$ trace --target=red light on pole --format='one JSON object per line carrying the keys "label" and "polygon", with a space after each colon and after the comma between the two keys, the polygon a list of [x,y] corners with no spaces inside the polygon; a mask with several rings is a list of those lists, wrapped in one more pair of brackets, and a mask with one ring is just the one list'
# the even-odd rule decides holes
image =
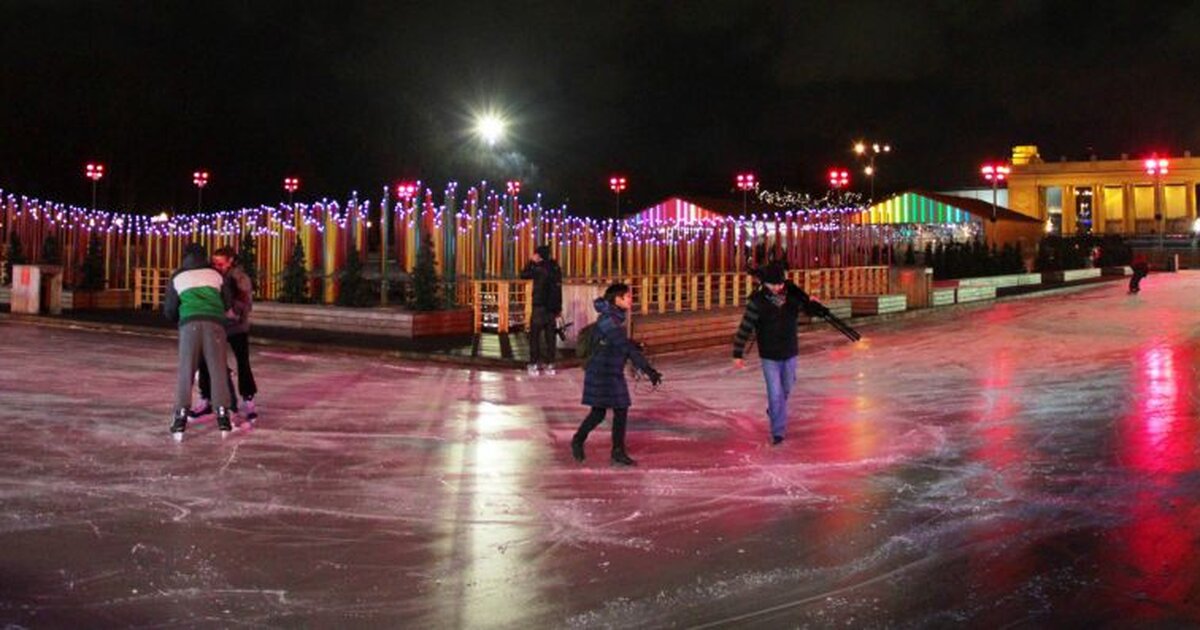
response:
{"label": "red light on pole", "polygon": [[411,200],[417,193],[417,185],[409,182],[403,182],[398,184],[397,184],[395,189],[398,199],[405,202]]}
{"label": "red light on pole", "polygon": [[828,176],[829,183],[832,189],[840,189],[848,186],[850,179],[848,170],[840,168],[829,169]]}
{"label": "red light on pole", "polygon": [[86,177],[94,181],[97,181],[103,177],[105,168],[103,164],[97,163],[87,163],[85,169]]}
{"label": "red light on pole", "polygon": [[1006,180],[1011,171],[1010,166],[1003,164],[989,164],[982,165],[980,170],[983,177],[992,184],[993,195],[991,221],[994,223],[997,219],[997,190],[999,182]]}
{"label": "red light on pole", "polygon": [[519,194],[521,190],[521,182],[518,180],[511,180],[507,182],[507,191],[510,196],[514,196]]}
{"label": "red light on pole", "polygon": [[619,175],[613,175],[609,181],[610,189],[615,193],[616,199],[616,218],[620,219],[620,195],[627,187],[627,178]]}
{"label": "red light on pole", "polygon": [[284,190],[289,194],[289,205],[293,205],[293,198],[294,192],[298,190],[300,183],[299,178],[293,177],[284,177],[283,184]]}
{"label": "red light on pole", "polygon": [[96,210],[96,193],[98,181],[103,177],[105,168],[103,164],[97,163],[87,163],[85,166],[85,176],[92,181],[92,210]]}
{"label": "red light on pole", "polygon": [[1144,163],[1147,174],[1154,176],[1159,176],[1167,174],[1169,170],[1169,161],[1164,158],[1158,158],[1156,156],[1145,159]]}
{"label": "red light on pole", "polygon": [[747,210],[747,202],[748,192],[752,190],[756,190],[758,186],[758,182],[754,174],[750,173],[742,173],[736,175],[735,180],[737,189],[743,192],[743,203],[742,214],[745,215]]}
{"label": "red light on pole", "polygon": [[197,211],[200,211],[202,207],[202,191],[209,181],[209,173],[204,170],[200,170],[193,173],[193,184],[197,186],[198,194]]}

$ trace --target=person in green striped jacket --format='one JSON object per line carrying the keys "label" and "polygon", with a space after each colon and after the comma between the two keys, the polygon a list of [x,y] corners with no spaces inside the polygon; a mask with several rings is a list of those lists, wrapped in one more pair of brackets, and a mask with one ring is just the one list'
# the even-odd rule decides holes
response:
{"label": "person in green striped jacket", "polygon": [[[167,287],[163,303],[164,315],[179,325],[179,356],[174,413],[169,431],[176,440],[181,440],[187,424],[192,392],[193,377],[202,356],[210,374],[225,374],[227,360],[225,327],[226,315],[232,302],[232,294],[221,273],[211,267],[206,250],[201,244],[193,243],[185,249],[181,267],[173,274]],[[226,379],[216,378],[212,385],[212,400],[217,410],[217,425],[223,438],[233,430],[230,415],[231,394]]]}

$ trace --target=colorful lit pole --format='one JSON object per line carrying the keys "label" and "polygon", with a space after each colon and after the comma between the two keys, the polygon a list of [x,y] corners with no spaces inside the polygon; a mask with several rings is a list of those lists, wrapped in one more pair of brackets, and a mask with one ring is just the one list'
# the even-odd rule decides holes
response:
{"label": "colorful lit pole", "polygon": [[758,183],[754,174],[748,173],[737,174],[735,178],[737,189],[743,192],[743,199],[742,214],[745,215],[747,210],[747,199],[749,191],[757,189]]}
{"label": "colorful lit pole", "polygon": [[865,141],[860,141],[855,144],[854,149],[855,154],[868,162],[863,171],[869,180],[870,186],[870,192],[869,201],[873,201],[874,197],[874,176],[877,172],[875,164],[876,157],[881,154],[885,154],[890,153],[891,149],[890,144],[872,143],[868,145]]}
{"label": "colorful lit pole", "polygon": [[1160,259],[1163,253],[1165,226],[1165,218],[1161,207],[1162,193],[1162,177],[1168,173],[1169,167],[1169,161],[1164,158],[1158,158],[1156,154],[1144,161],[1145,171],[1153,177],[1154,187],[1154,199],[1155,219],[1159,233],[1158,246]]}
{"label": "colorful lit pole", "polygon": [[197,186],[198,193],[197,212],[200,212],[202,208],[202,193],[203,189],[207,184],[209,180],[209,172],[202,170],[193,172],[193,184]]}
{"label": "colorful lit pole", "polygon": [[985,179],[991,183],[993,195],[992,196],[991,221],[994,224],[997,220],[997,204],[998,186],[1000,182],[1005,180],[1011,171],[1009,166],[1002,164],[986,164],[981,167],[981,173]]}

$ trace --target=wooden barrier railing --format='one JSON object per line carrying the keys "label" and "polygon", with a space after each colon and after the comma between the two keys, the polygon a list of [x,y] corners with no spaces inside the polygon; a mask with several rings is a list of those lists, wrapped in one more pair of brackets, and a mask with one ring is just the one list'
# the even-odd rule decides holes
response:
{"label": "wooden barrier railing", "polygon": [[[610,283],[621,282],[633,288],[633,311],[641,314],[698,311],[743,305],[755,285],[753,278],[743,273],[714,273],[574,279],[565,279],[563,283],[595,285],[597,297]],[[501,333],[523,326],[531,314],[532,282],[525,280],[477,280],[472,282],[476,332],[494,328]],[[788,278],[816,299],[825,300],[861,295],[878,295],[891,293],[889,268],[885,266],[797,270],[787,272]]]}
{"label": "wooden barrier railing", "polygon": [[472,281],[472,301],[474,313],[474,329],[476,333],[488,328],[494,327],[498,333],[507,333],[514,328],[524,328],[532,316],[532,280],[478,280]]}
{"label": "wooden barrier railing", "polygon": [[173,274],[173,270],[139,267],[134,270],[134,309],[140,309],[147,306],[155,309],[159,308],[168,282]]}

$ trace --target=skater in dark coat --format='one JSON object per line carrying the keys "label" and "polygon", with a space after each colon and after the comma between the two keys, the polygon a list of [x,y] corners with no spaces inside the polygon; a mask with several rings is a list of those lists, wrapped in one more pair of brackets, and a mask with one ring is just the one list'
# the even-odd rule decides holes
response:
{"label": "skater in dark coat", "polygon": [[744,355],[747,344],[752,338],[756,340],[768,396],[768,413],[772,443],[778,445],[784,440],[787,424],[787,401],[796,378],[797,357],[799,353],[797,337],[799,316],[802,311],[816,317],[828,312],[827,308],[813,300],[799,287],[787,280],[781,264],[773,263],[762,270],[762,284],[748,299],[746,309],[734,340],[733,357],[735,368],[744,368]]}
{"label": "skater in dark coat", "polygon": [[1140,256],[1133,261],[1131,266],[1133,271],[1129,284],[1129,293],[1135,294],[1140,292],[1140,282],[1149,274],[1149,267],[1148,263],[1144,257]]}
{"label": "skater in dark coat", "polygon": [[562,313],[562,274],[560,266],[551,257],[551,247],[544,245],[537,247],[532,258],[520,274],[521,279],[533,279],[532,296],[532,313],[529,327],[530,361],[527,367],[529,375],[534,376],[540,374],[555,375],[556,335],[556,320]]}
{"label": "skater in dark coat", "polygon": [[654,385],[661,383],[661,374],[652,367],[639,350],[628,338],[625,332],[625,319],[632,304],[632,294],[628,285],[617,283],[608,287],[603,298],[596,299],[593,306],[599,314],[593,334],[593,353],[586,366],[582,403],[592,408],[574,435],[571,443],[573,457],[578,461],[584,461],[584,444],[589,433],[602,422],[608,409],[613,409],[612,440],[612,461],[617,464],[631,466],[637,463],[626,454],[625,439],[627,416],[631,401],[624,373],[625,361],[632,361],[637,369],[646,374]]}

